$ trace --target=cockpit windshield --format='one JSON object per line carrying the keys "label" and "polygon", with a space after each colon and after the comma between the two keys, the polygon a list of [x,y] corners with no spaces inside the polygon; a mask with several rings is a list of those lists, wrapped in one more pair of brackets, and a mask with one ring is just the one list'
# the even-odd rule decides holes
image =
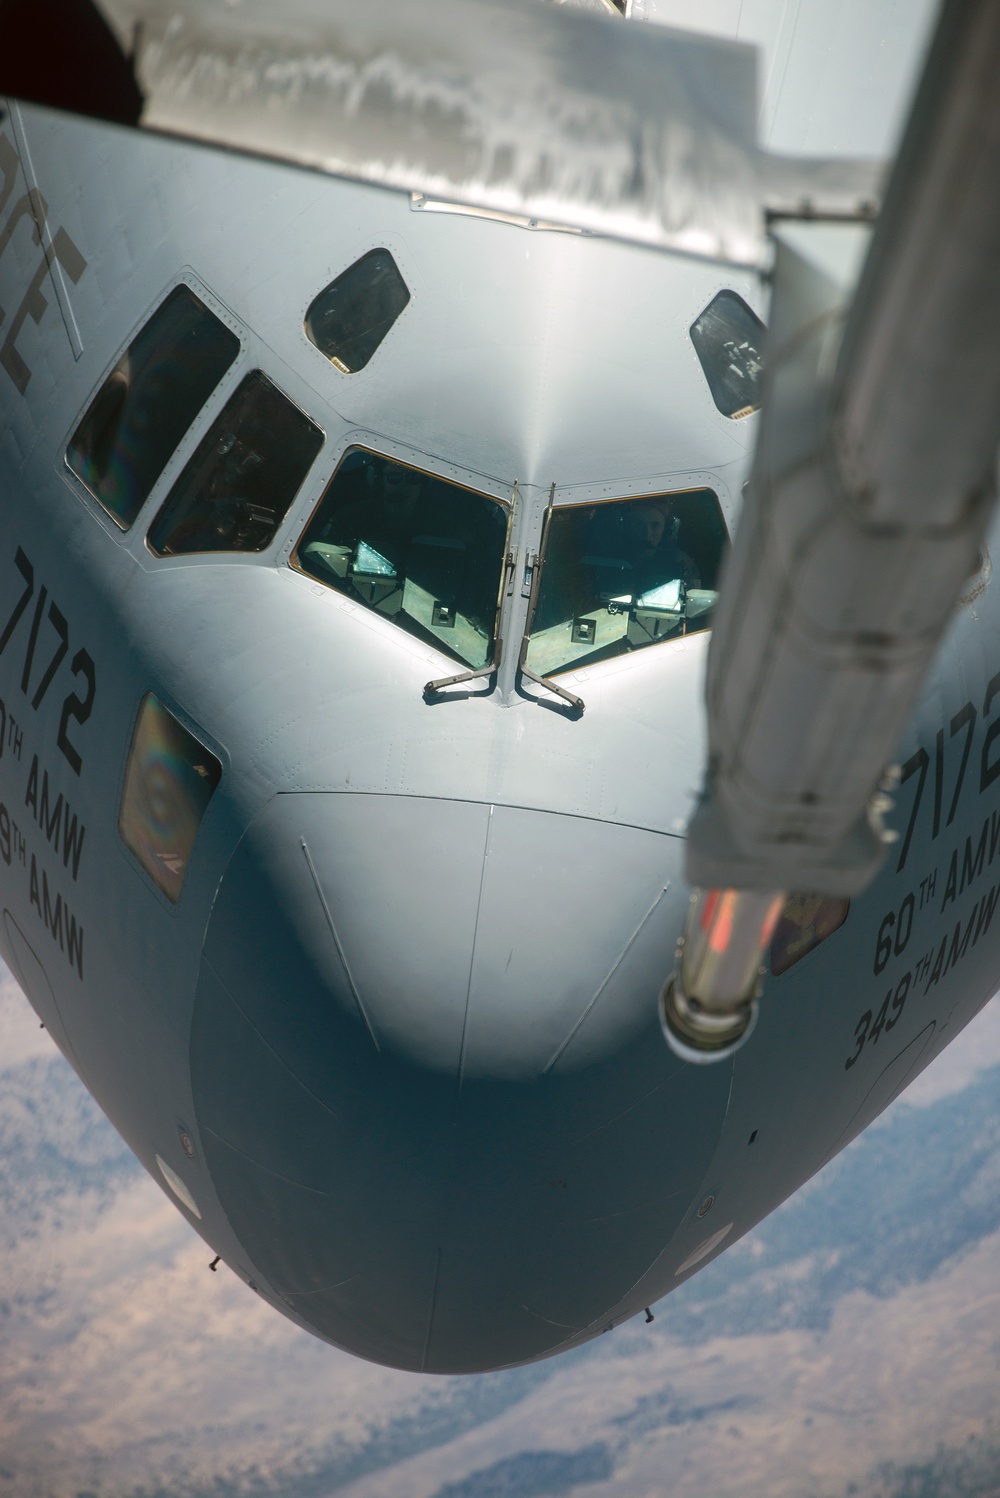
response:
{"label": "cockpit windshield", "polygon": [[474,668],[489,663],[494,640],[508,525],[508,507],[481,494],[364,449],[353,448],[345,455],[292,558],[295,566]]}
{"label": "cockpit windshield", "polygon": [[716,599],[720,562],[727,535],[717,496],[709,489],[702,489],[613,502],[558,507],[550,511],[544,543],[544,562],[526,659],[527,666],[541,677],[578,665],[589,664],[708,628]]}
{"label": "cockpit windshield", "polygon": [[132,524],[175,449],[240,351],[240,339],[185,285],[176,286],[140,331],[97,393],[69,444],[65,462],[123,530]]}

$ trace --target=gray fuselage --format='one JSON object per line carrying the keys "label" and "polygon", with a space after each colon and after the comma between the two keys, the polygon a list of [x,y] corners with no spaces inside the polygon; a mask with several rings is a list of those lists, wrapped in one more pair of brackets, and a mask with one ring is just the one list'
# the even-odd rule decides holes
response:
{"label": "gray fuselage", "polygon": [[[268,1302],[317,1335],[375,1361],[432,1372],[477,1371],[542,1357],[598,1335],[663,1295],[760,1220],[866,1125],[984,1004],[1000,977],[1000,744],[1000,640],[996,589],[971,587],[901,752],[900,845],[837,932],[764,988],[759,1025],[734,1060],[708,1067],[679,1061],[662,1038],[658,1007],[687,905],[682,840],[702,766],[704,632],[580,668],[557,678],[587,705],[582,718],[515,671],[528,603],[522,587],[554,483],[556,506],[708,488],[733,528],[757,419],[730,420],[715,407],[688,333],[694,318],[724,288],[766,316],[766,290],[754,275],[413,205],[406,198],[22,108],[0,124],[17,164],[0,210],[0,798],[0,946],[46,1026],[116,1127],[209,1245]],[[461,668],[447,655],[291,566],[289,556],[346,450],[359,445],[509,503],[513,567],[498,680],[427,698],[423,684]],[[183,282],[240,338],[240,354],[183,438],[135,523],[123,532],[65,466],[66,446],[95,391],[154,307]],[[144,538],[165,494],[239,380],[258,368],[323,431],[324,442],[271,546],[261,553],[154,557]],[[136,713],[151,691],[222,764],[176,904],[165,898],[121,839],[118,810]],[[321,288],[372,247],[389,248],[412,298],[365,369],[341,373],[303,334],[303,314]]]}

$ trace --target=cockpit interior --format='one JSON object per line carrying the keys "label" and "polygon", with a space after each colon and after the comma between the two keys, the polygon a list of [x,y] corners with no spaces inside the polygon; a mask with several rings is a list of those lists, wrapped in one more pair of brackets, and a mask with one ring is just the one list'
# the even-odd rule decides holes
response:
{"label": "cockpit interior", "polygon": [[[289,558],[292,567],[369,609],[475,671],[494,662],[513,504],[360,444],[347,446]],[[547,512],[539,553],[539,577],[523,663],[528,672],[544,678],[706,629],[710,626],[727,532],[719,497],[710,487],[692,487],[579,504],[557,498]],[[172,288],[133,338],[93,398],[66,447],[66,466],[123,532],[131,529],[178,447],[241,353],[241,338],[186,283]],[[274,542],[327,437],[261,368],[252,368],[235,385],[162,499],[146,532],[146,548],[156,558],[215,553],[262,553]],[[304,317],[304,334],[347,376],[367,367],[410,301],[409,290],[388,248],[365,253],[315,296]],[[758,408],[764,326],[739,294],[722,289],[688,329],[712,398],[721,414],[737,422]]]}

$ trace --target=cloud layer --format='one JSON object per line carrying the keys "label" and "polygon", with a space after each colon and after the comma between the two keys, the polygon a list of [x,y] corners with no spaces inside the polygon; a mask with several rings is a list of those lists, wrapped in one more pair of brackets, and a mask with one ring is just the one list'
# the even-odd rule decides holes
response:
{"label": "cloud layer", "polygon": [[907,1464],[934,1461],[938,1445],[988,1452],[1000,1353],[1000,1014],[995,1003],[879,1123],[756,1231],[660,1305],[654,1325],[634,1322],[579,1352],[526,1369],[468,1379],[427,1380],[361,1363],[312,1339],[275,1315],[227,1271],[209,1273],[207,1249],[130,1156],[5,976],[0,999],[0,1498],[137,1498],[161,1493],[172,1498],[326,1498],[521,1498],[567,1492],[628,1498],[699,1495],[839,1498],[848,1486],[886,1498]]}

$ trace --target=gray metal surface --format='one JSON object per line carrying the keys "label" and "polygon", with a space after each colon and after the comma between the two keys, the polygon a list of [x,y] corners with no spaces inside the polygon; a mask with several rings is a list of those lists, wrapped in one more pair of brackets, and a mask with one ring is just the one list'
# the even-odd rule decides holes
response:
{"label": "gray metal surface", "polygon": [[703,1076],[679,1063],[661,1042],[646,996],[669,961],[684,893],[676,886],[679,841],[577,818],[455,801],[345,794],[277,797],[254,822],[222,882],[207,936],[192,1030],[193,1098],[203,1147],[226,1214],[269,1282],[306,1323],[351,1350],[415,1370],[458,1373],[534,1358],[593,1326],[653,1262],[684,1213],[721,1130],[730,1081],[724,1067]]}
{"label": "gray metal surface", "polygon": [[[0,303],[30,377],[23,394],[0,364],[0,633],[20,591],[19,546],[47,591],[27,693],[21,685],[34,608],[26,610],[0,655],[0,801],[14,824],[7,863],[0,812],[0,945],[91,1091],[166,1194],[161,1158],[197,1206],[170,1200],[238,1278],[291,1320],[363,1355],[415,1366],[479,1367],[581,1344],[683,1283],[807,1179],[961,1028],[995,987],[1000,969],[997,863],[988,861],[1000,776],[991,779],[999,594],[986,583],[956,618],[897,756],[931,767],[903,785],[898,816],[906,845],[829,939],[765,986],[757,1029],[729,1067],[678,1063],[659,1033],[658,1004],[687,901],[678,856],[703,757],[704,633],[566,673],[588,708],[582,720],[536,704],[516,683],[431,706],[422,686],[452,666],[439,649],[288,566],[288,557],[346,449],[358,442],[504,501],[521,481],[510,543],[521,578],[554,480],[557,507],[708,486],[733,526],[759,418],[730,421],[715,408],[688,330],[721,289],[767,311],[760,278],[707,262],[443,212],[414,212],[405,196],[28,108],[0,124],[0,198]],[[132,529],[122,533],[65,466],[66,443],[122,348],[181,280],[240,336],[241,355],[181,442]],[[325,446],[270,547],[258,554],[154,558],[144,536],[170,487],[240,381],[258,367],[325,432]],[[199,827],[179,903],[163,897],[117,831],[122,781],[137,708],[152,690],[221,762],[222,778]],[[303,315],[317,293],[370,248],[389,248],[412,298],[365,371],[343,375],[304,336]],[[36,755],[39,773],[87,827],[77,878],[26,798]],[[89,721],[71,726],[83,759],[78,776],[56,746],[78,648],[95,660],[98,687]],[[54,279],[38,238],[64,229],[87,263],[78,281]],[[34,682],[59,641],[46,609],[55,600],[72,645],[36,710]],[[66,954],[66,909],[84,931],[82,973]],[[24,208],[31,190],[45,196],[47,227]],[[853,115],[860,87],[850,74],[840,107]],[[873,1018],[902,993],[890,1030]],[[511,629],[524,628],[520,589]]]}
{"label": "gray metal surface", "polygon": [[882,853],[880,807],[871,801],[965,583],[974,572],[994,504],[996,452],[1000,438],[1000,204],[992,187],[1000,170],[1000,11],[985,2],[947,4],[855,296],[856,231],[817,227],[779,238],[763,424],[746,506],[724,583],[708,666],[709,772],[705,800],[692,826],[687,868],[693,884],[855,894],[871,879]]}
{"label": "gray metal surface", "polygon": [[400,0],[360,8],[349,0],[298,0],[277,10],[265,0],[158,2],[134,9],[141,22],[139,54],[145,126],[381,185],[737,264],[759,265],[767,256],[762,209],[810,204],[850,214],[877,197],[880,172],[868,164],[769,157],[757,150],[755,64],[752,51],[726,41],[640,28],[531,0],[434,0],[418,7]]}

